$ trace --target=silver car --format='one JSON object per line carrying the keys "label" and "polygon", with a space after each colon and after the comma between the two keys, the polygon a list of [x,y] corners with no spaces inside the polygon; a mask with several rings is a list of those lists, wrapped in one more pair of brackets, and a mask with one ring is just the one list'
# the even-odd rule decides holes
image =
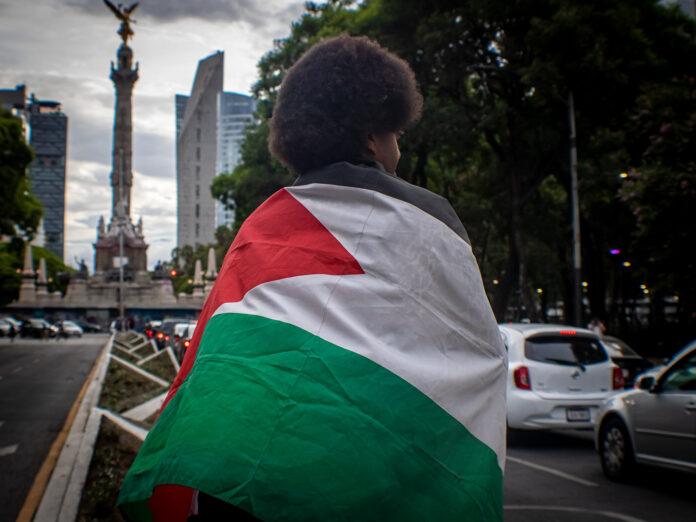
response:
{"label": "silver car", "polygon": [[600,413],[600,420],[595,431],[597,448],[605,475],[612,480],[620,480],[628,477],[637,463],[654,465],[696,472],[696,340],[677,354],[657,375],[644,375],[638,379],[636,389],[619,394],[606,401]]}
{"label": "silver car", "polygon": [[500,324],[499,328],[508,351],[507,418],[509,440],[519,435],[513,430],[564,429],[593,429],[601,404],[610,396],[623,388],[623,376],[620,368],[612,363],[596,334],[589,330],[568,326],[545,324]]}

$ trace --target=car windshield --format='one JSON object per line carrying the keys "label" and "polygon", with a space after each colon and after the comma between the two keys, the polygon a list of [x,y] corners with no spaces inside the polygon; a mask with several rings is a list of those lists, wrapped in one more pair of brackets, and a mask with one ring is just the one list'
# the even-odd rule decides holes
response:
{"label": "car windshield", "polygon": [[583,365],[600,363],[607,360],[606,353],[598,341],[590,337],[557,335],[547,335],[527,338],[525,345],[525,355],[529,360],[566,365]]}

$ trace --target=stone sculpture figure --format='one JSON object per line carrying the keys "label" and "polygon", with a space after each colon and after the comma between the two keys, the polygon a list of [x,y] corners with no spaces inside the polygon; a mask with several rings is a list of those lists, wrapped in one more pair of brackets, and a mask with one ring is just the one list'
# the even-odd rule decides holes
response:
{"label": "stone sculpture figure", "polygon": [[131,20],[131,13],[139,6],[139,2],[134,3],[129,7],[125,9],[121,3],[116,6],[108,0],[103,1],[121,22],[121,25],[118,33],[123,40],[124,44],[127,44],[129,38],[134,35],[129,23],[135,23],[135,20]]}

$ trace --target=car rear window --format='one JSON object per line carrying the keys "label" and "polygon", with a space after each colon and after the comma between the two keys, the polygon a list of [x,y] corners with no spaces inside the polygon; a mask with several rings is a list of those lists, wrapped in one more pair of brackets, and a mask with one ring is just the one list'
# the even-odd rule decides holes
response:
{"label": "car rear window", "polygon": [[542,362],[565,365],[583,365],[601,363],[608,359],[606,352],[597,340],[590,337],[576,336],[550,335],[548,336],[538,336],[527,339],[525,345],[525,356],[531,360]]}

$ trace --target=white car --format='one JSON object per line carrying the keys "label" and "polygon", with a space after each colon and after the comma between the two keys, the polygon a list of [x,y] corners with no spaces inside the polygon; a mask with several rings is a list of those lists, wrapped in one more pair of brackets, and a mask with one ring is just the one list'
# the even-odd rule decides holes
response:
{"label": "white car", "polygon": [[83,329],[78,325],[74,322],[69,320],[55,322],[55,326],[59,328],[59,335],[63,337],[82,337],[83,333]]}
{"label": "white car", "polygon": [[635,464],[647,464],[696,473],[696,340],[682,350],[657,374],[645,374],[637,378],[636,389],[616,395],[605,403],[600,413],[600,419],[595,432],[597,449],[605,476],[613,480],[620,480],[630,476]]}
{"label": "white car", "polygon": [[507,408],[507,421],[510,436],[517,429],[525,430],[593,428],[598,419],[599,410],[605,400],[623,388],[623,375],[621,369],[612,363],[598,337],[590,330],[568,326],[545,324],[500,324],[499,328],[508,351]]}

